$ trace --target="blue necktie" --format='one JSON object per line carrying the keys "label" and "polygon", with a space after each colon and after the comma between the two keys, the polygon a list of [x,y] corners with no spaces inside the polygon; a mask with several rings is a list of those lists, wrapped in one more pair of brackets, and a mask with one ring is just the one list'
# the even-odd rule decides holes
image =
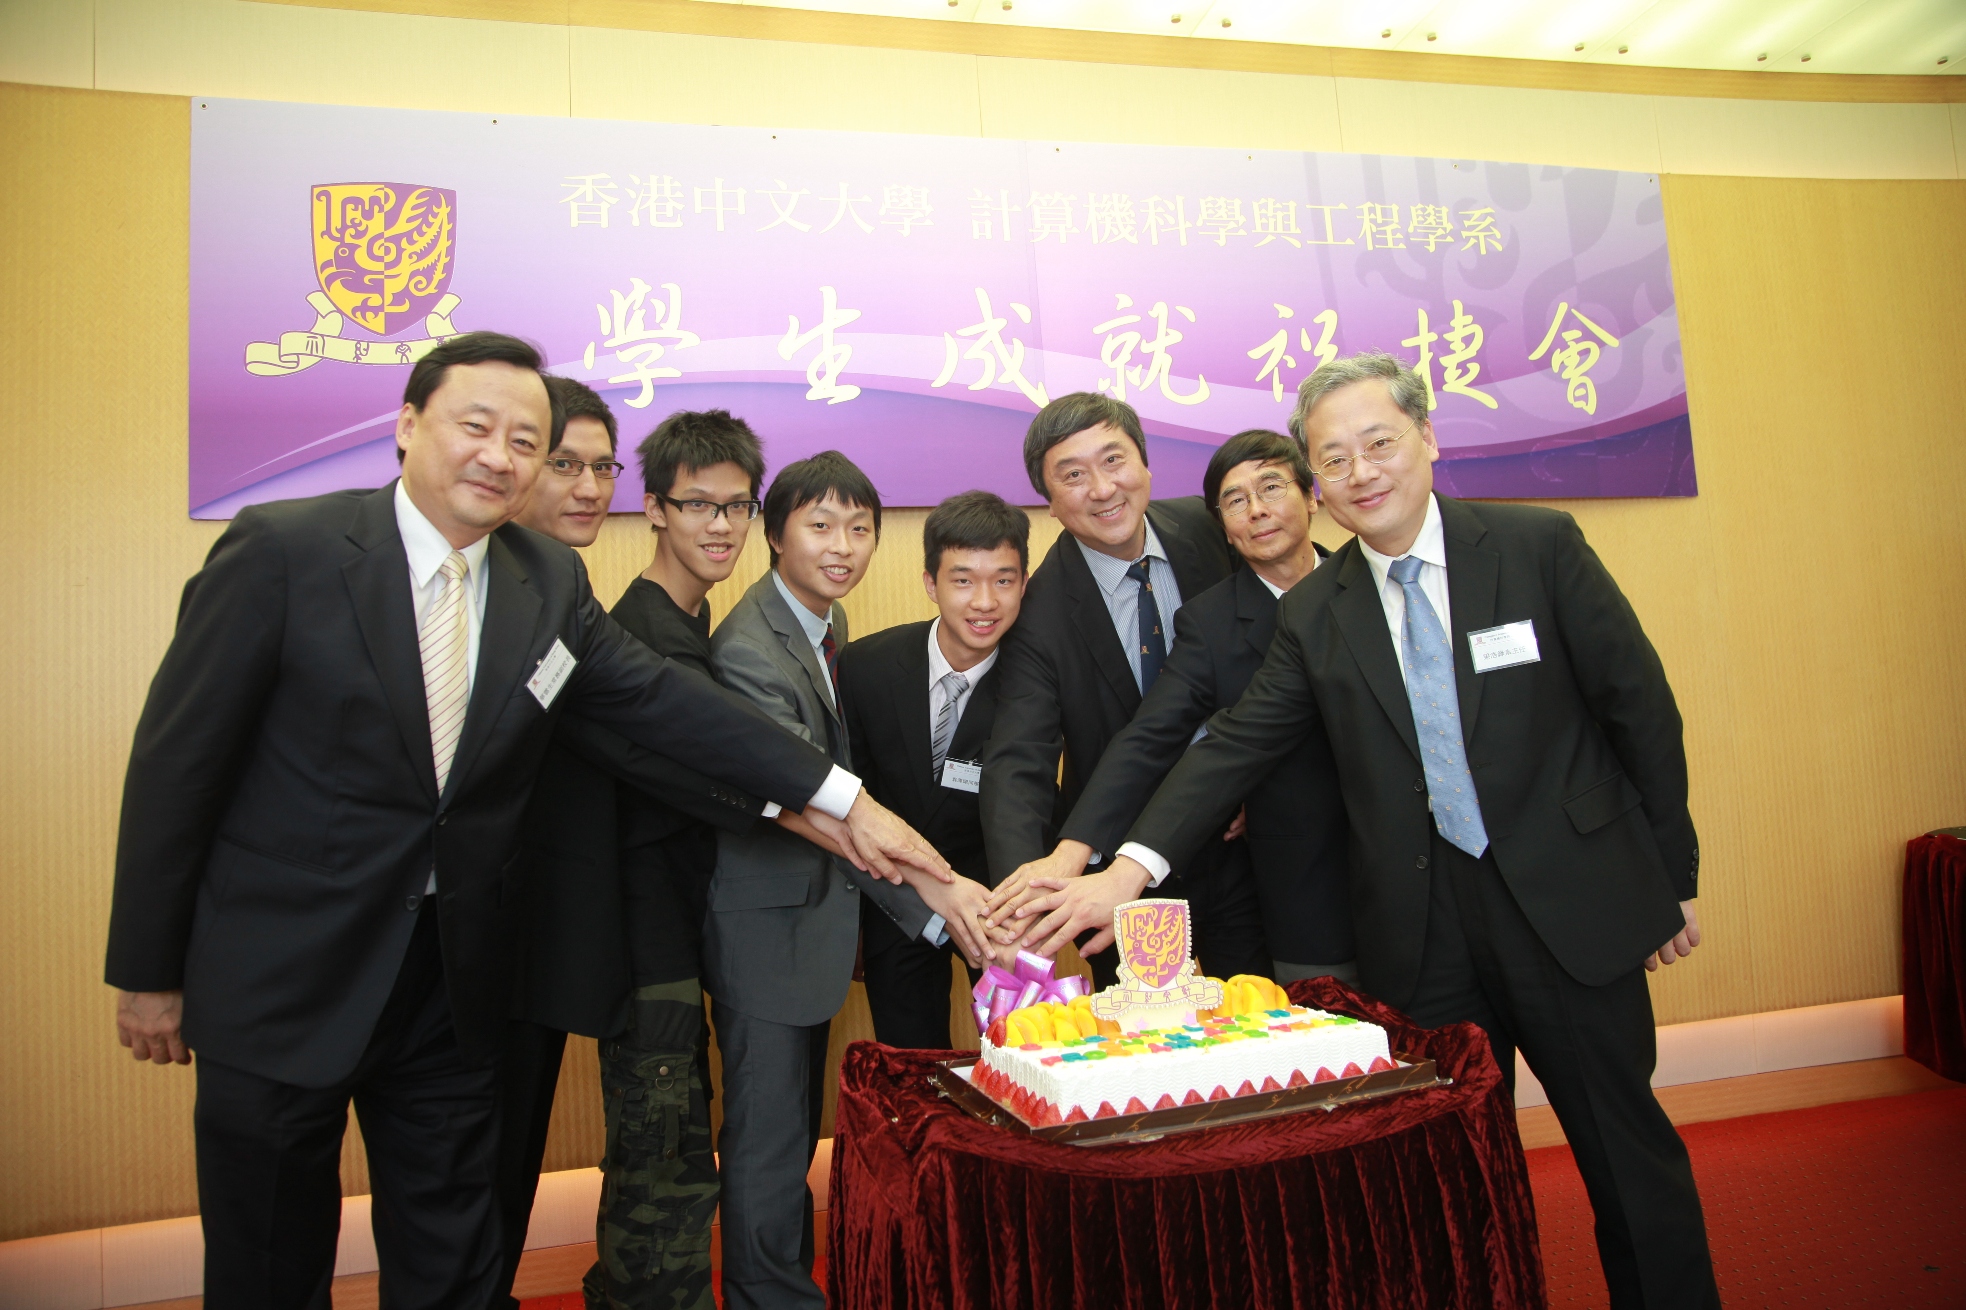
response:
{"label": "blue necktie", "polygon": [[1140,692],[1144,698],[1164,665],[1166,654],[1165,640],[1148,567],[1149,557],[1144,557],[1128,566],[1125,576],[1138,582],[1139,592],[1137,614]]}
{"label": "blue necktie", "polygon": [[1411,555],[1393,561],[1388,573],[1401,586],[1405,607],[1402,642],[1406,687],[1420,745],[1433,818],[1442,837],[1471,856],[1479,857],[1487,848],[1488,840],[1466,756],[1460,719],[1452,648],[1436,613],[1417,579],[1424,561]]}

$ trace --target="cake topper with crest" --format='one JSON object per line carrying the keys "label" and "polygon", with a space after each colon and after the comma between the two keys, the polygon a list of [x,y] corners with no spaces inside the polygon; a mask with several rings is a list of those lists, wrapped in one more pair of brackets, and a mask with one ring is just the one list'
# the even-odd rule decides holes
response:
{"label": "cake topper with crest", "polygon": [[1117,1022],[1123,1032],[1194,1024],[1197,1010],[1213,1009],[1222,1003],[1222,985],[1197,974],[1192,954],[1187,901],[1174,899],[1142,899],[1121,904],[1114,909],[1114,939],[1119,956],[1118,983],[1092,996],[1094,1015]]}

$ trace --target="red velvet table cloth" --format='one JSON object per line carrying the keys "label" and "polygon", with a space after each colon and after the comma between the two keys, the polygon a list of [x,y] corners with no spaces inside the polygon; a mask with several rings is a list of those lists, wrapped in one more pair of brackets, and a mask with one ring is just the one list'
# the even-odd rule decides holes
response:
{"label": "red velvet table cloth", "polygon": [[1531,1191],[1510,1099],[1482,1031],[1469,1023],[1430,1031],[1327,978],[1289,986],[1295,1002],[1369,1019],[1388,1028],[1394,1049],[1432,1058],[1453,1084],[1344,1107],[1172,1136],[1157,1142],[1087,1148],[1049,1143],[983,1124],[937,1093],[924,1076],[945,1053],[896,1050],[865,1041],[849,1046],[842,1063],[828,1213],[829,1304],[842,1310],[1001,1310],[1078,1307],[1352,1310],[1365,1307],[1543,1307],[1546,1299]]}
{"label": "red velvet table cloth", "polygon": [[1944,834],[1930,834],[1908,842],[1903,894],[1902,924],[1905,1055],[1945,1077],[1966,1082],[1966,842]]}

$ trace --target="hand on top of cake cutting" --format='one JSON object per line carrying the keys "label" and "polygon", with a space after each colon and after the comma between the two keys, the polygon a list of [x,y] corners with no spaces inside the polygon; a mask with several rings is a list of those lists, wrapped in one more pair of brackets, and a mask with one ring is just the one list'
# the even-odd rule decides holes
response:
{"label": "hand on top of cake cutting", "polygon": [[[993,891],[986,909],[987,920],[992,928],[1021,916],[1024,907],[1043,896],[1046,890],[1057,885],[1059,880],[1076,877],[1083,873],[1093,854],[1092,848],[1082,842],[1067,840],[1059,842],[1051,854],[1021,865]],[[1035,879],[1046,880],[1047,886],[1034,888],[1032,884]]]}
{"label": "hand on top of cake cutting", "polygon": [[1098,930],[1080,949],[1082,956],[1097,953],[1113,941],[1113,912],[1119,905],[1138,898],[1150,882],[1149,870],[1128,856],[1120,856],[1104,871],[1068,878],[1033,878],[1030,885],[1050,893],[1024,904],[1015,914],[1020,920],[1042,915],[1020,938],[1026,948],[1050,957],[1088,928]]}

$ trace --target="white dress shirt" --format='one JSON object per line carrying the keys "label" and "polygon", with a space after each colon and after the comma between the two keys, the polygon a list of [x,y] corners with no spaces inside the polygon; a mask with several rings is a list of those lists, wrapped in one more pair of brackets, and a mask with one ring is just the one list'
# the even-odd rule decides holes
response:
{"label": "white dress shirt", "polygon": [[[1417,581],[1434,610],[1443,631],[1453,643],[1443,525],[1437,498],[1430,495],[1425,519],[1417,537],[1406,554],[1420,559],[1422,564]],[[1394,650],[1404,680],[1403,630],[1405,614],[1405,598],[1402,587],[1388,575],[1395,558],[1384,555],[1369,546],[1361,539],[1359,545],[1378,587]]]}
{"label": "white dress shirt", "polygon": [[[455,548],[432,523],[417,509],[400,477],[395,487],[394,502],[399,533],[407,555],[417,629],[420,635],[425,616],[442,591],[441,567]],[[467,685],[474,685],[480,649],[488,574],[485,564],[489,538],[482,537],[461,549],[467,568],[465,587],[468,638],[467,659]]]}
{"label": "white dress shirt", "polygon": [[[937,722],[950,693],[942,684],[943,677],[956,672],[943,653],[937,636],[941,622],[939,618],[929,626],[927,642],[929,669],[929,721],[932,726]],[[956,704],[951,717],[950,736],[952,741],[965,711],[972,691],[993,666],[1001,647],[992,649],[984,659],[958,675],[964,680],[955,693]]]}
{"label": "white dress shirt", "polygon": [[[1125,576],[1133,561],[1107,555],[1077,542],[1104,600],[1137,686],[1141,678],[1138,622],[1139,582]],[[1145,543],[1143,549],[1159,615],[1165,648],[1172,649],[1175,615],[1183,603],[1174,570],[1150,521],[1145,523]]]}
{"label": "white dress shirt", "polygon": [[[415,505],[400,477],[395,487],[394,502],[398,528],[408,561],[415,618],[419,635],[430,606],[436,602],[442,589],[441,567],[455,548]],[[467,651],[467,687],[475,687],[475,669],[479,659],[488,574],[485,564],[489,537],[481,537],[460,551],[466,562],[465,592],[468,640]],[[437,885],[433,868],[428,876],[424,896],[436,895]]]}

